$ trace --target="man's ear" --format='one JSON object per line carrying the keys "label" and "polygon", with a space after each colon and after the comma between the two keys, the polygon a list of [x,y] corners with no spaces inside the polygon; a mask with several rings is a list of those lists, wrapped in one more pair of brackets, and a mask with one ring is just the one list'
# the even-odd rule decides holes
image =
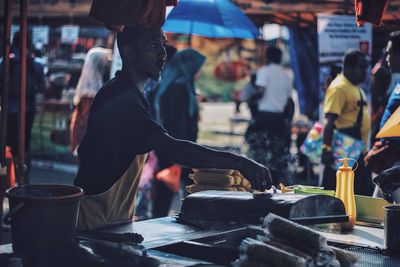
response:
{"label": "man's ear", "polygon": [[136,56],[136,54],[134,50],[131,46],[124,46],[123,49],[123,53],[126,59],[130,61],[131,61],[135,60]]}

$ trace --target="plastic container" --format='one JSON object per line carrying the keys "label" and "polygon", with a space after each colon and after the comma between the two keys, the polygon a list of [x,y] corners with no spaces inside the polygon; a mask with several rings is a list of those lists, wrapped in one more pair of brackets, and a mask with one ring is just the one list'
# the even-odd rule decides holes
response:
{"label": "plastic container", "polygon": [[294,188],[294,193],[297,194],[317,194],[322,195],[335,196],[335,191],[331,190],[326,190],[313,187],[307,186],[299,186]]}
{"label": "plastic container", "polygon": [[343,164],[338,170],[336,174],[336,185],[335,196],[343,201],[345,207],[346,213],[349,217],[349,221],[346,223],[341,223],[341,230],[353,230],[356,222],[356,207],[354,191],[354,172],[350,166],[349,168],[348,161],[353,159],[357,163],[354,159],[347,158],[343,158],[338,161],[343,162]]}
{"label": "plastic container", "polygon": [[74,244],[78,216],[79,202],[84,193],[82,189],[78,187],[65,185],[23,185],[25,186],[15,187],[6,191],[6,196],[8,197],[10,205],[10,212],[5,216],[4,221],[7,224],[11,224],[11,235],[13,251],[24,258],[36,258],[51,250],[66,248]]}

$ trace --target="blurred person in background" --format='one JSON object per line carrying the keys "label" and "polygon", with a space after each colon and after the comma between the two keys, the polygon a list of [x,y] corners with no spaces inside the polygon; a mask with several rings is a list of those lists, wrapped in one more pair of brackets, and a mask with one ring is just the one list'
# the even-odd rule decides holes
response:
{"label": "blurred person in background", "polygon": [[[8,104],[7,135],[7,145],[11,147],[14,157],[16,157],[18,153],[19,121],[21,74],[21,47],[20,32],[16,32],[14,35],[11,48],[10,59],[10,74]],[[30,152],[31,134],[36,111],[36,97],[38,93],[42,93],[45,89],[45,83],[44,66],[35,56],[32,52],[33,50],[32,42],[30,33],[28,33],[27,39],[26,70],[26,114],[25,118],[26,122],[25,127],[25,147],[28,169],[30,165]],[[0,75],[3,75],[3,61],[0,64]],[[3,83],[4,77],[0,76],[1,83]]]}
{"label": "blurred person in background", "polygon": [[388,54],[387,58],[390,69],[392,74],[391,77],[391,81],[387,91],[387,95],[389,98],[386,105],[379,125],[379,129],[383,127],[383,126],[389,118],[395,111],[399,107],[400,103],[400,31],[397,31],[390,34],[390,38],[388,47]]}
{"label": "blurred person in background", "polygon": [[[358,85],[365,81],[367,73],[368,62],[365,55],[360,50],[350,50],[345,56],[343,62],[343,71],[331,83],[326,92],[324,103],[324,111],[326,119],[326,123],[323,134],[322,156],[321,160],[324,165],[322,180],[322,185],[325,189],[334,190],[336,183],[336,169],[332,168],[334,161],[332,147],[333,133],[335,129],[356,139],[360,139],[366,144],[368,144],[368,137],[370,130],[370,118],[366,101],[366,97],[363,91]],[[357,159],[358,167],[355,172],[355,181],[354,188],[356,194],[365,195],[372,195],[373,189],[371,178],[371,171],[364,166],[363,156]]]}
{"label": "blurred person in background", "polygon": [[326,78],[324,82],[323,90],[325,94],[330,85],[332,81],[336,78],[338,74],[340,74],[342,70],[341,67],[342,66],[332,65],[330,67],[329,74]]}
{"label": "blurred person in background", "polygon": [[[201,72],[201,68],[206,60],[205,56],[192,49],[186,49],[176,53],[167,65],[162,75],[162,79],[156,93],[154,101],[154,106],[156,118],[160,123],[169,133],[174,138],[196,142],[198,131],[199,109],[195,88],[195,82],[200,76]],[[155,179],[153,186],[153,217],[163,217],[168,215],[174,194],[174,192],[162,181]],[[173,165],[170,161],[160,155],[156,152],[159,162],[159,169],[163,170]],[[182,168],[180,178],[184,185],[188,185],[192,183],[188,177],[191,171],[190,169]]]}
{"label": "blurred person in background", "polygon": [[257,101],[257,110],[252,122],[247,129],[245,137],[249,147],[249,156],[255,160],[269,166],[277,172],[279,178],[284,182],[288,175],[288,169],[290,138],[290,124],[293,114],[293,102],[291,98],[292,92],[292,83],[290,78],[281,65],[282,57],[282,51],[276,47],[271,46],[266,48],[265,55],[266,65],[262,66],[257,72],[255,81],[256,89],[254,93],[250,98]]}
{"label": "blurred person in background", "polygon": [[[393,83],[391,86],[392,76],[392,72],[389,66],[388,57],[389,52],[392,42],[390,39],[383,52],[382,56],[372,69],[371,73],[371,130],[370,142],[372,145],[375,141],[375,136],[380,128],[380,122],[386,106],[390,92],[389,87],[393,87]],[[399,77],[393,77],[395,81]]]}
{"label": "blurred person in background", "polygon": [[[371,166],[372,170],[380,176],[374,178],[375,183],[379,185],[383,194],[383,196],[389,200],[387,197],[396,187],[393,185],[399,184],[398,173],[400,162],[399,158],[400,152],[400,143],[398,138],[385,138],[376,140],[375,136],[393,114],[400,107],[400,31],[391,32],[387,48],[387,55],[386,59],[391,72],[391,79],[387,91],[381,92],[386,94],[381,97],[386,99],[388,94],[389,98],[387,104],[381,113],[381,119],[373,137],[374,142],[372,148],[364,159],[367,164]],[[394,186],[385,186],[385,184],[392,185]]]}
{"label": "blurred person in background", "polygon": [[256,83],[255,85],[257,75],[256,71],[252,71],[251,73],[250,71],[250,80],[245,86],[241,92],[240,98],[241,102],[246,102],[249,109],[250,110],[251,118],[254,119],[257,113],[257,98],[254,97],[256,90]]}
{"label": "blurred person in background", "polygon": [[76,92],[74,98],[74,108],[71,120],[70,129],[70,141],[71,151],[74,155],[86,131],[87,122],[90,108],[93,100],[96,94],[103,84],[108,79],[107,75],[111,66],[112,50],[100,47],[95,47],[89,50],[85,58],[81,74],[76,88]]}

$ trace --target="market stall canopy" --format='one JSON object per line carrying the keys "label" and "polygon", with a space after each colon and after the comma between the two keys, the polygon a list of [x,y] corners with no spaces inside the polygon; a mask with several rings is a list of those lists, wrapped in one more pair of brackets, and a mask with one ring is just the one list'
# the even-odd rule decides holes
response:
{"label": "market stall canopy", "polygon": [[396,137],[400,137],[400,107],[397,108],[397,109],[391,116],[381,129],[376,136],[376,138],[385,138]]}
{"label": "market stall canopy", "polygon": [[[260,28],[266,22],[292,26],[308,26],[316,24],[316,13],[354,14],[354,0],[231,0],[231,2],[239,6],[246,15],[252,18]],[[96,21],[87,17],[93,0],[28,0],[28,13],[29,21],[37,23],[59,22],[61,24],[69,21],[78,24],[96,24]],[[383,17],[383,25],[388,25],[399,24],[400,10],[400,0],[390,0],[386,11]],[[19,10],[18,1],[14,1],[13,15],[18,18]],[[4,1],[0,1],[0,17],[4,16]]]}
{"label": "market stall canopy", "polygon": [[[280,0],[231,0],[237,5],[260,26],[266,21],[283,25],[294,26],[312,26],[316,24],[316,17],[318,13],[341,14],[354,15],[354,0]],[[383,24],[387,26],[394,24],[399,24],[400,8],[400,0],[390,0],[386,11],[383,17]]]}
{"label": "market stall canopy", "polygon": [[[61,25],[67,23],[83,25],[95,25],[100,23],[88,17],[89,11],[93,0],[28,0],[28,23]],[[19,18],[19,1],[13,1],[13,7],[12,12],[13,18]],[[4,1],[0,1],[0,17],[4,16]]]}
{"label": "market stall canopy", "polygon": [[254,39],[260,35],[259,29],[255,25],[242,11],[228,0],[210,0],[206,1],[202,0],[180,0],[179,5],[170,12],[163,28],[164,31],[169,32],[185,34],[193,34],[213,38],[231,38]]}
{"label": "market stall canopy", "polygon": [[[36,17],[40,16],[45,17],[57,17],[72,16],[76,17],[83,16],[88,16],[92,1],[93,0],[28,0],[28,17]],[[19,12],[19,8],[18,1],[14,1],[13,11],[13,15],[18,16]],[[4,1],[0,1],[0,8],[3,12],[4,8]],[[0,15],[3,16],[3,14]]]}

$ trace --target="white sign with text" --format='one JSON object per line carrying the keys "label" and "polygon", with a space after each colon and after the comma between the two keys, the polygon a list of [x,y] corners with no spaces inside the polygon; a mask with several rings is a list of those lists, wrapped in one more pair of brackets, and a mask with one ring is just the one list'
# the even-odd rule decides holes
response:
{"label": "white sign with text", "polygon": [[332,15],[319,14],[317,25],[318,30],[319,52],[319,63],[340,62],[345,54],[350,49],[359,49],[370,57],[372,48],[372,29],[371,24],[367,23],[361,27],[357,27],[354,16]]}
{"label": "white sign with text", "polygon": [[32,27],[32,40],[33,44],[37,44],[39,43],[43,45],[47,45],[49,42],[49,26],[36,26]]}
{"label": "white sign with text", "polygon": [[66,25],[61,27],[61,43],[66,44],[73,44],[77,42],[79,35],[79,26],[73,25]]}

